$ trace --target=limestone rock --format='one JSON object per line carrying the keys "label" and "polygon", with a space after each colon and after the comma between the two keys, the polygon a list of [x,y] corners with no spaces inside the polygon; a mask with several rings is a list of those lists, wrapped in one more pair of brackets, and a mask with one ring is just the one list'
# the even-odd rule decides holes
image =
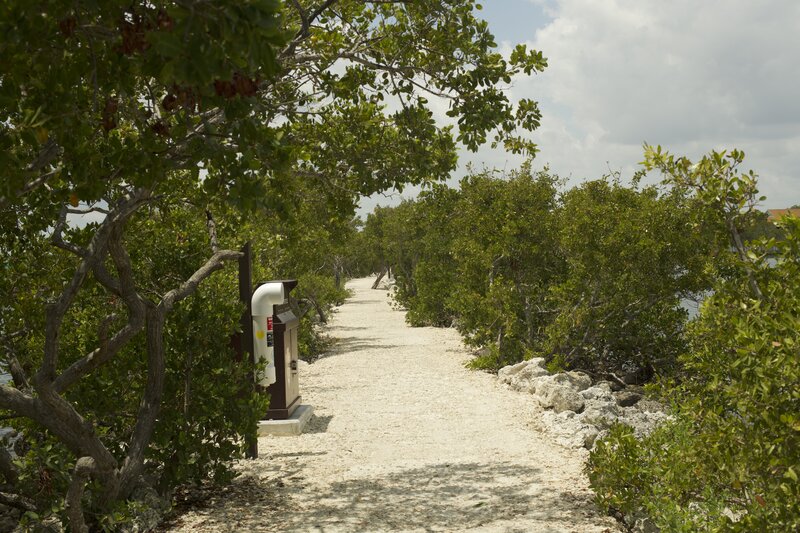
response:
{"label": "limestone rock", "polygon": [[626,386],[624,384],[617,381],[613,381],[609,382],[611,390],[615,392],[623,390]]}
{"label": "limestone rock", "polygon": [[582,391],[581,394],[585,400],[615,401],[610,384],[609,382],[603,381],[596,384]]}
{"label": "limestone rock", "polygon": [[581,412],[584,408],[585,403],[583,397],[579,394],[566,388],[561,387],[553,389],[549,401],[552,405],[554,412],[559,413],[565,411]]}
{"label": "limestone rock", "polygon": [[595,400],[588,402],[584,411],[580,416],[581,420],[586,424],[596,427],[598,430],[610,428],[620,417],[622,413],[613,399],[609,401]]}
{"label": "limestone rock", "polygon": [[571,371],[557,375],[561,376],[565,376],[571,385],[579,392],[589,388],[592,384],[591,378],[586,374],[582,372],[576,371]]}
{"label": "limestone rock", "polygon": [[602,381],[592,385],[591,379],[587,374],[575,371],[551,374],[544,368],[544,359],[536,358],[499,369],[498,379],[515,390],[530,393],[541,407],[547,410],[542,413],[542,422],[546,431],[551,434],[558,443],[569,448],[592,448],[597,440],[605,435],[610,427],[617,421],[632,427],[638,437],[649,434],[660,424],[671,418],[662,404],[643,398],[644,391],[641,387],[629,386],[619,392],[616,382]]}
{"label": "limestone rock", "polygon": [[546,411],[542,413],[542,422],[547,432],[553,436],[555,441],[562,446],[569,448],[577,449],[582,448],[591,449],[599,434],[598,430],[593,426],[583,423],[575,413],[571,411],[564,411],[560,413],[553,411]]}
{"label": "limestone rock", "polygon": [[528,365],[530,361],[523,361],[513,365],[509,365],[499,369],[497,374],[498,378],[502,383],[509,384],[514,376]]}
{"label": "limestone rock", "polygon": [[[523,392],[527,392],[532,394],[536,392],[538,379],[548,375],[548,371],[543,367],[544,361],[542,358],[535,358],[500,370],[509,369],[501,377],[499,373],[501,381],[510,385],[512,389]],[[513,367],[520,367],[517,369],[513,369],[513,373],[509,373]]]}
{"label": "limestone rock", "polygon": [[552,408],[557,412],[568,411],[580,412],[584,407],[585,402],[583,396],[579,393],[591,386],[591,380],[587,375],[577,372],[568,372],[540,377],[535,381],[535,394],[540,405],[545,408]]}
{"label": "limestone rock", "polygon": [[614,393],[615,398],[618,405],[622,407],[629,407],[634,405],[639,402],[642,398],[641,394],[637,392],[624,390]]}
{"label": "limestone rock", "polygon": [[587,425],[581,432],[581,435],[583,439],[583,447],[590,451],[593,448],[594,444],[600,436],[600,432],[595,427]]}
{"label": "limestone rock", "polygon": [[638,402],[635,406],[638,410],[646,412],[656,412],[667,413],[667,407],[662,403],[644,398]]}
{"label": "limestone rock", "polygon": [[638,437],[642,437],[649,434],[659,425],[673,418],[671,415],[661,411],[643,411],[634,407],[630,407],[622,408],[623,415],[619,418],[621,422],[629,426],[634,430],[634,434]]}

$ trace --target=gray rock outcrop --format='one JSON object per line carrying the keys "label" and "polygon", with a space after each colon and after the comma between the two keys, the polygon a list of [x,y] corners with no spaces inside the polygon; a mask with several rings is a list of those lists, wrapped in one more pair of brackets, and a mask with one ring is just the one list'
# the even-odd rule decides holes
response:
{"label": "gray rock outcrop", "polygon": [[548,376],[549,372],[544,367],[544,358],[535,358],[517,364],[504,367],[498,373],[498,377],[500,381],[508,385],[514,390],[534,394],[536,391],[537,379],[544,376]]}
{"label": "gray rock outcrop", "polygon": [[591,386],[591,378],[585,374],[578,372],[567,372],[550,375],[546,375],[536,378],[535,383],[534,395],[539,403],[543,408],[552,408],[558,413],[565,411],[581,412],[585,404],[584,398],[580,393]]}
{"label": "gray rock outcrop", "polygon": [[606,432],[614,423],[619,422],[631,426],[637,436],[648,434],[659,424],[670,418],[662,404],[643,398],[643,389],[634,386],[618,391],[616,384],[604,381],[593,384],[589,376],[581,372],[567,372],[551,374],[544,368],[544,359],[537,358],[502,368],[498,373],[499,380],[514,390],[531,394],[544,411],[541,420],[545,428],[559,444],[571,448],[592,448],[596,440]]}

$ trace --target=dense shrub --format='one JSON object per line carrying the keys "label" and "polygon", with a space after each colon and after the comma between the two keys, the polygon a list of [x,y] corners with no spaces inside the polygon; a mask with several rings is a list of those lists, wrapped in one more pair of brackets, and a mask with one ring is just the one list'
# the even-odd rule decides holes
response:
{"label": "dense shrub", "polygon": [[556,226],[558,252],[566,263],[564,280],[550,286],[547,306],[556,311],[546,329],[547,338],[539,350],[545,355],[562,354],[564,365],[598,371],[628,368],[630,372],[641,370],[646,377],[673,366],[677,355],[684,347],[683,332],[688,313],[680,306],[681,299],[693,297],[707,286],[706,266],[709,254],[708,238],[692,224],[692,205],[685,196],[673,191],[664,192],[653,186],[642,188],[623,186],[616,178],[588,182],[565,193]]}
{"label": "dense shrub", "polygon": [[[405,318],[411,326],[451,326],[457,315],[451,306],[450,291],[457,279],[457,264],[452,251],[452,243],[457,226],[458,201],[460,196],[458,192],[445,186],[437,185],[430,190],[422,192],[415,205],[415,226],[426,230],[417,232],[416,247],[420,255],[413,270],[413,285],[404,283],[406,279],[401,273],[396,294],[397,301],[409,310]],[[406,289],[406,285],[413,286],[413,295]]]}
{"label": "dense shrub", "polygon": [[[252,434],[260,416],[266,409],[268,398],[247,392],[244,386],[254,370],[250,363],[238,360],[229,340],[238,330],[242,307],[238,300],[236,268],[224,270],[201,285],[193,297],[179,304],[166,322],[164,334],[166,364],[162,407],[145,457],[147,484],[167,495],[178,484],[226,481],[232,477],[231,459],[241,455],[245,435]],[[118,353],[114,365],[104,365],[65,391],[65,396],[96,428],[98,435],[118,460],[125,458],[146,381],[145,336],[140,334]],[[160,294],[179,279],[188,277],[207,251],[206,231],[204,220],[192,209],[165,209],[132,219],[132,234],[127,243],[132,263],[142,267],[136,273],[137,281],[147,294]],[[23,521],[31,526],[52,515],[67,521],[62,498],[75,466],[74,456],[63,444],[38,425],[21,417],[7,423],[23,433],[25,453],[19,455],[21,494],[34,500],[38,512],[29,512]],[[95,309],[98,299],[118,306],[96,282],[91,284],[80,294],[67,317],[70,334],[61,339],[64,366],[91,351],[109,328],[119,327],[120,316],[105,317]],[[103,493],[99,484],[90,484],[84,497],[88,522],[97,528],[116,529],[139,504],[121,501],[111,509],[103,505]],[[28,337],[28,358],[20,357],[22,368],[35,368],[43,339],[42,333]],[[40,268],[59,272],[65,257],[44,248],[36,260]],[[34,290],[33,278],[25,275],[17,279],[19,291]],[[93,228],[71,230],[76,241]],[[21,298],[15,304],[35,307],[42,304]],[[29,320],[35,320],[39,313],[31,313]],[[18,263],[20,269],[27,269],[26,263]]]}
{"label": "dense shrub", "polygon": [[457,265],[450,305],[457,315],[457,327],[468,345],[489,347],[488,353],[472,363],[476,367],[494,369],[520,360],[537,347],[543,336],[543,330],[549,319],[548,310],[542,305],[548,286],[562,276],[563,264],[556,252],[557,178],[545,171],[535,173],[528,163],[504,180],[486,172],[466,177],[461,184],[461,196],[455,219],[457,231],[451,248]]}
{"label": "dense shrub", "polygon": [[677,419],[639,442],[628,428],[618,427],[596,446],[588,465],[591,483],[603,508],[630,516],[646,515],[666,531],[796,531],[800,526],[800,416],[800,257],[800,221],[794,220],[788,241],[779,245],[779,263],[773,268],[762,265],[757,274],[768,298],[761,303],[743,295],[741,284],[724,282],[702,307],[701,315],[691,330],[691,351],[683,358],[688,378],[675,392]]}
{"label": "dense shrub", "polygon": [[[747,217],[755,190],[754,183],[731,172],[741,158],[735,151],[729,158],[713,157],[697,166],[684,167],[706,175],[687,174],[699,188],[698,197],[718,213],[731,237],[731,252],[725,268],[689,330],[677,386],[666,393],[672,398],[676,420],[638,442],[625,428],[617,428],[594,449],[587,469],[601,507],[620,512],[628,518],[645,515],[666,531],[797,531],[800,527],[800,352],[800,219],[784,219],[782,239],[747,244],[738,239],[737,224]],[[727,189],[726,195],[718,195],[714,189]]]}

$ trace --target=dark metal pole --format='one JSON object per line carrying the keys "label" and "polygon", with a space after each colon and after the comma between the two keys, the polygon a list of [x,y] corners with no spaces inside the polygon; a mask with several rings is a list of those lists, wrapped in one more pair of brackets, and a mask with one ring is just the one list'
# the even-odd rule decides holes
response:
{"label": "dark metal pole", "polygon": [[[247,242],[241,249],[243,254],[239,261],[239,297],[246,307],[240,321],[242,331],[239,344],[240,350],[240,357],[242,361],[249,361],[252,366],[254,362],[254,354],[251,307],[252,287],[252,260],[251,243]],[[258,454],[257,428],[254,433],[246,435],[245,440],[246,447],[245,456],[249,459],[256,459]],[[251,373],[248,377],[248,382],[245,386],[244,392],[251,395],[255,389],[255,375]]]}

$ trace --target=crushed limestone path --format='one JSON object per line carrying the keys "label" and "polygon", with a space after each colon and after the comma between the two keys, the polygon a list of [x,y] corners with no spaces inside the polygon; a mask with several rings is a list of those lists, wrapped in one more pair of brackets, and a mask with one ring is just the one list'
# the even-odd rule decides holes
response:
{"label": "crushed limestone path", "polygon": [[393,309],[386,290],[370,290],[373,278],[353,280],[348,285],[354,294],[334,315],[329,333],[338,340],[330,354],[301,370],[302,403],[314,406],[315,414],[303,435],[296,437],[264,437],[259,439],[259,459],[238,464],[242,476],[202,508],[189,511],[173,523],[170,531],[194,532],[241,531],[355,532],[360,531],[600,532],[617,530],[614,520],[597,513],[582,468],[586,452],[562,449],[534,428],[538,410],[527,395],[506,389],[491,375],[464,369],[470,355],[453,329],[407,327],[403,312]]}

